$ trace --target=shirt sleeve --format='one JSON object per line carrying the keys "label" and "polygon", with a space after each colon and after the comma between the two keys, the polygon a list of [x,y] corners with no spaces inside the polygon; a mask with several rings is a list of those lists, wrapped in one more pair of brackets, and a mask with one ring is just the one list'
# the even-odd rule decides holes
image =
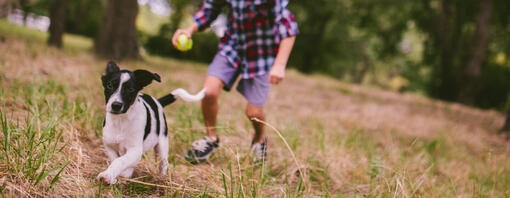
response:
{"label": "shirt sleeve", "polygon": [[225,4],[225,0],[204,0],[202,7],[193,15],[193,19],[196,23],[198,26],[198,31],[202,31],[210,26],[210,25],[217,17],[221,12],[222,9]]}
{"label": "shirt sleeve", "polygon": [[275,14],[275,24],[276,32],[279,36],[279,39],[281,39],[289,37],[298,35],[299,33],[298,25],[295,19],[295,18],[294,14],[287,9],[287,7],[289,0],[275,0],[275,6],[274,10]]}

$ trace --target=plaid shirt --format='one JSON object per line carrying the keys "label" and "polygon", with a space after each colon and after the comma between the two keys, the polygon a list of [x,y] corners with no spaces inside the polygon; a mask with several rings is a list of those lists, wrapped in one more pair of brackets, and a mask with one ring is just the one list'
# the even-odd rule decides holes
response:
{"label": "plaid shirt", "polygon": [[206,29],[217,17],[221,12],[223,8],[229,8],[227,28],[224,36],[220,39],[219,48],[220,54],[225,55],[234,68],[242,67],[241,74],[242,78],[252,78],[257,75],[261,75],[268,73],[274,62],[278,49],[280,41],[284,38],[297,35],[299,32],[294,16],[286,7],[289,0],[205,0],[200,10],[193,15],[193,19],[197,24],[200,31]]}

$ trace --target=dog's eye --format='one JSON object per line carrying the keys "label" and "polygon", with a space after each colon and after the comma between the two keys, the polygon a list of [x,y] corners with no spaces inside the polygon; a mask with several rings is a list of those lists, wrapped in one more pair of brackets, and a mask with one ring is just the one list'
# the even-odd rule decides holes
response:
{"label": "dog's eye", "polygon": [[113,84],[111,81],[107,83],[106,86],[107,89],[113,89]]}
{"label": "dog's eye", "polygon": [[127,91],[131,93],[136,91],[136,89],[132,87],[128,88],[127,87]]}

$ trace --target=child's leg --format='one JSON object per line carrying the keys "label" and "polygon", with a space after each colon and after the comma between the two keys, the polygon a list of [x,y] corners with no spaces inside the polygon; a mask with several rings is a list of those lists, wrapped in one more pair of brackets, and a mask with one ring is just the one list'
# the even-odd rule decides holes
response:
{"label": "child's leg", "polygon": [[185,154],[185,159],[192,163],[197,163],[206,161],[212,153],[218,149],[219,145],[219,138],[217,138],[216,127],[218,110],[219,110],[218,98],[223,87],[224,87],[225,83],[230,81],[235,73],[236,69],[230,66],[230,64],[227,58],[219,53],[217,53],[211,64],[209,66],[206,79],[203,86],[206,90],[205,96],[202,100],[201,107],[206,129],[206,137],[200,139],[193,142],[193,147]]}
{"label": "child's leg", "polygon": [[216,128],[217,116],[219,107],[218,102],[218,98],[223,86],[224,86],[223,82],[218,78],[213,76],[207,76],[203,87],[207,89],[205,96],[202,101],[202,112],[204,120],[206,126],[206,130],[207,136],[212,137],[217,136],[216,132]]}
{"label": "child's leg", "polygon": [[252,79],[242,79],[238,85],[237,90],[244,96],[248,103],[246,106],[245,114],[251,121],[255,131],[255,133],[252,139],[253,143],[262,143],[265,139],[264,128],[264,124],[252,119],[256,118],[262,121],[265,121],[264,105],[267,99],[270,87],[268,80],[268,74],[264,74],[266,75],[257,76]]}
{"label": "child's leg", "polygon": [[264,132],[264,123],[260,122],[265,120],[265,115],[263,110],[263,106],[256,106],[248,104],[246,108],[246,114],[251,121],[253,125],[255,133],[254,132],[253,138],[251,144],[251,150],[254,164],[259,164],[262,162],[266,161],[267,151],[267,138]]}
{"label": "child's leg", "polygon": [[256,106],[249,104],[246,107],[246,112],[245,110],[246,115],[251,121],[255,132],[252,141],[254,143],[261,143],[265,140],[264,125],[264,124],[258,121],[252,119],[255,118],[259,120],[264,121],[265,121],[265,114],[263,108],[263,106]]}
{"label": "child's leg", "polygon": [[236,68],[232,67],[229,62],[227,58],[219,53],[217,53],[210,65],[207,72],[207,76],[204,83],[204,88],[207,88],[206,93],[204,98],[202,101],[202,112],[204,120],[206,127],[206,132],[208,137],[213,137],[217,136],[216,131],[216,126],[218,110],[219,107],[218,102],[218,98],[225,84],[231,81],[235,76]]}
{"label": "child's leg", "polygon": [[205,79],[204,87],[206,90],[205,96],[202,100],[202,113],[206,127],[206,137],[197,140],[193,142],[193,146],[184,156],[186,160],[194,164],[207,161],[210,155],[218,149],[219,145],[219,140],[216,133],[216,123],[218,111],[218,98],[222,88],[224,84],[219,78],[209,75]]}

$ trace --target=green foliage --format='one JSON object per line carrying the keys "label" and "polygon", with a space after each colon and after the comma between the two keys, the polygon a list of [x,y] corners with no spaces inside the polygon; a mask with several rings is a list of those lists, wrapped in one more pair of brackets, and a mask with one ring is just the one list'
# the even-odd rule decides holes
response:
{"label": "green foliage", "polygon": [[46,15],[48,10],[50,6],[51,0],[19,0],[18,3],[18,4],[25,13],[25,15],[29,15],[27,14],[32,13],[39,15]]}
{"label": "green foliage", "polygon": [[105,2],[107,1],[99,0],[74,0],[69,2],[69,8],[67,13],[66,26],[66,32],[79,35],[85,36],[90,38],[94,38],[97,34],[101,24],[104,18]]}
{"label": "green foliage", "polygon": [[[507,16],[502,17],[501,14],[504,9],[509,7],[503,1],[495,0],[493,3],[493,8],[491,14],[496,20],[491,20],[489,35],[490,37],[488,47],[489,53],[485,56],[481,68],[481,76],[474,82],[466,77],[467,66],[473,57],[472,51],[475,47],[474,45],[479,38],[476,38],[477,32],[477,19],[478,15],[481,11],[479,1],[458,1],[432,2],[421,4],[411,4],[413,7],[411,18],[416,22],[419,29],[428,37],[425,41],[425,46],[423,63],[427,65],[431,65],[432,72],[430,75],[434,80],[430,81],[428,88],[429,95],[435,97],[446,100],[455,101],[463,101],[460,91],[471,84],[474,84],[475,98],[473,105],[485,108],[496,108],[501,107],[501,103],[508,94],[508,89],[503,87],[506,82],[499,79],[508,78],[510,69],[495,66],[489,59],[495,55],[502,52],[508,54],[508,36],[501,36],[504,34],[508,35],[508,31],[506,31],[508,18]],[[490,86],[500,88],[498,94]],[[492,95],[489,100],[486,94]]]}
{"label": "green foliage", "polygon": [[170,17],[170,23],[169,21],[170,29],[175,29],[180,28],[180,25],[183,21],[184,16],[185,18],[185,8],[192,2],[188,0],[172,0],[170,1],[169,2],[171,7],[173,11]]}
{"label": "green foliage", "polygon": [[[472,58],[472,52],[476,40],[476,21],[480,10],[478,1],[445,1],[416,2],[395,0],[385,1],[372,1],[325,0],[321,1],[293,1],[288,5],[295,13],[300,26],[301,33],[296,42],[290,65],[305,73],[320,72],[357,83],[367,82],[385,87],[389,76],[400,75],[411,81],[409,90],[424,93],[441,99],[453,101],[464,101],[466,96],[461,96],[461,89],[474,89],[475,102],[470,105],[486,108],[500,108],[510,92],[504,87],[508,84],[502,79],[508,78],[510,67],[494,67],[488,59],[498,53],[510,54],[507,26],[509,19],[504,10],[509,6],[499,0],[494,1],[493,17],[490,34],[489,54],[485,58],[482,67],[482,75],[473,83],[466,76],[466,69]],[[423,40],[410,40],[414,43],[423,43],[422,56],[418,59],[409,56],[398,48],[404,38],[410,39],[409,31],[416,35],[422,35]],[[442,13],[441,6],[448,11]],[[415,53],[415,48],[409,53]],[[488,93],[491,97],[485,97]],[[393,64],[399,62],[404,64]]]}
{"label": "green foliage", "polygon": [[[140,7],[139,8],[139,13],[137,17],[137,24],[136,24],[138,31],[143,32],[146,34],[151,35],[157,35],[161,27],[169,22],[169,17],[164,15],[159,15],[155,13],[152,12],[150,6],[147,4]],[[145,41],[142,43],[146,43],[146,39]]]}
{"label": "green foliage", "polygon": [[507,101],[510,96],[510,67],[506,67],[496,64],[492,63],[488,63],[483,69],[482,74],[480,85],[480,90],[476,98],[475,105],[484,108],[494,108],[500,110],[506,110]]}
{"label": "green foliage", "polygon": [[352,1],[324,0],[322,1],[294,1],[289,4],[289,8],[295,13],[301,33],[297,38],[290,65],[306,73],[321,72],[339,78],[351,80],[358,83],[362,82],[368,71],[373,70],[374,65],[377,60],[397,55],[397,44],[401,41],[402,33],[406,28],[407,20],[404,16],[405,4],[399,1],[376,1]]}

